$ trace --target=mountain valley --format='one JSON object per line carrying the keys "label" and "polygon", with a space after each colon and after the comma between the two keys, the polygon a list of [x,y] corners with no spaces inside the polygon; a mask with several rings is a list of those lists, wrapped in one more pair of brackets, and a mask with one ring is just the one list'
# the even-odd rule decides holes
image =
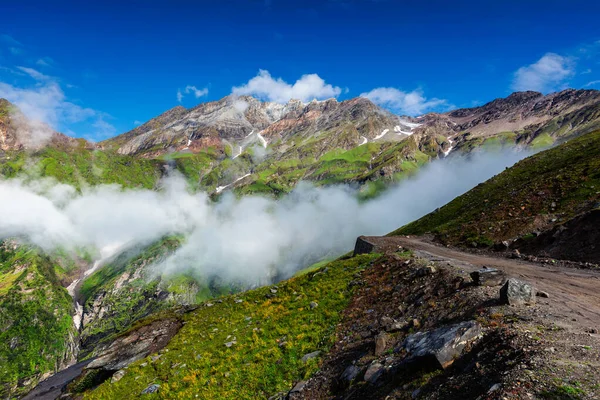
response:
{"label": "mountain valley", "polygon": [[[579,399],[599,397],[600,311],[593,288],[600,276],[598,215],[600,207],[600,91],[568,89],[557,93],[517,92],[478,107],[412,117],[395,115],[365,98],[279,103],[232,95],[188,109],[178,106],[125,133],[98,143],[74,139],[30,121],[11,103],[0,99],[0,198],[6,206],[4,226],[0,223],[0,398],[267,398],[271,399],[370,398],[486,399],[515,398]],[[32,217],[19,227],[20,215],[9,201],[16,196],[50,218],[47,226]],[[482,285],[470,272],[500,269],[502,281]],[[138,212],[148,212],[143,221],[128,218]]]}

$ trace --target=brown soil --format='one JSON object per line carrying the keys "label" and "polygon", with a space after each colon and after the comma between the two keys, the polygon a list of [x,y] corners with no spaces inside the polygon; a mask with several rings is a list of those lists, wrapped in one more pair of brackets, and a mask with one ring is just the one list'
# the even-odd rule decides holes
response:
{"label": "brown soil", "polygon": [[[288,394],[288,399],[527,399],[594,399],[600,396],[600,339],[596,329],[600,328],[600,272],[577,270],[480,254],[472,254],[434,244],[425,238],[403,237],[362,237],[373,247],[362,249],[384,254],[351,283],[357,289],[336,330],[336,341],[322,362],[320,371],[308,380],[301,391]],[[476,320],[483,326],[483,336],[446,370],[418,369],[405,365],[406,355],[400,345],[410,333],[430,330],[465,320]],[[471,284],[468,273],[483,266],[501,269],[509,276],[527,281],[549,294],[549,298],[538,297],[534,306],[510,306],[499,303],[499,287],[482,287]],[[400,322],[402,329],[387,332],[385,350],[375,355],[377,336],[386,331],[383,321],[390,318]],[[384,366],[384,373],[373,383],[364,382],[365,372],[374,361]],[[351,383],[342,378],[342,374],[352,365],[359,372]],[[433,265],[437,272],[423,275],[418,272],[426,265]],[[417,257],[412,259],[402,252],[411,249]]]}
{"label": "brown soil", "polygon": [[600,328],[600,271],[578,270],[541,263],[535,263],[514,259],[501,258],[488,255],[467,253],[454,248],[444,247],[433,243],[427,239],[415,237],[396,236],[394,237],[368,237],[367,241],[375,243],[377,247],[388,251],[395,250],[400,246],[414,250],[418,256],[437,262],[444,262],[470,272],[485,266],[502,270],[508,275],[530,282],[539,290],[549,293],[552,299],[552,304],[548,312],[554,314],[557,319],[567,327],[578,329]]}

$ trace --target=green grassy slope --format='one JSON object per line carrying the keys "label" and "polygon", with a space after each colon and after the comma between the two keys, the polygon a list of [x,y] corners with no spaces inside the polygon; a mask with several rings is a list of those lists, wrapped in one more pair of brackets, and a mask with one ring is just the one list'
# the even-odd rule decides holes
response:
{"label": "green grassy slope", "polygon": [[[122,379],[115,383],[107,382],[85,396],[91,399],[134,399],[151,383],[161,384],[160,393],[146,397],[151,398],[218,398],[223,399],[266,398],[280,391],[287,391],[295,381],[309,377],[318,369],[319,356],[305,363],[301,360],[304,355],[319,350],[326,351],[332,343],[335,327],[353,292],[352,278],[378,256],[366,255],[330,263],[318,273],[308,273],[291,279],[276,286],[260,288],[235,296],[226,297],[210,306],[203,306],[186,316],[186,323],[157,360],[149,357],[130,366]],[[235,340],[230,348],[224,344]]]}
{"label": "green grassy slope", "polygon": [[155,273],[147,267],[159,262],[181,245],[183,237],[167,237],[148,246],[141,251],[137,250],[123,253],[114,260],[99,269],[84,280],[80,289],[80,300],[84,306],[84,312],[90,319],[86,320],[81,335],[82,352],[80,356],[85,356],[114,336],[126,330],[137,321],[151,314],[171,306],[181,304],[195,304],[210,298],[231,292],[234,288],[227,286],[219,286],[215,281],[204,281],[192,275],[180,274],[164,276]]}
{"label": "green grassy slope", "polygon": [[73,357],[73,339],[76,335],[71,314],[74,305],[69,295],[59,282],[65,270],[57,261],[43,255],[36,249],[18,245],[9,241],[4,241],[0,248],[0,397],[5,398],[24,393],[34,385],[42,374],[56,371]]}
{"label": "green grassy slope", "polygon": [[600,199],[600,131],[595,131],[548,150],[527,158],[430,214],[395,231],[392,235],[435,233],[442,242],[468,244],[472,243],[489,244],[502,240],[514,238],[536,230],[545,229],[556,223],[564,222],[576,215],[594,208]]}

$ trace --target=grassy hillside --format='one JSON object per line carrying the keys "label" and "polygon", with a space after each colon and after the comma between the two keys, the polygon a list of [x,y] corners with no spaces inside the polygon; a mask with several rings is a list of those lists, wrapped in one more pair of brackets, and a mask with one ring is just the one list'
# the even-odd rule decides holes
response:
{"label": "grassy hillside", "polygon": [[[351,280],[378,256],[366,255],[329,264],[327,271],[316,274],[310,273],[293,278],[277,286],[266,287],[222,299],[186,315],[184,326],[158,359],[148,358],[129,367],[124,377],[116,383],[105,383],[85,397],[92,399],[134,399],[151,383],[161,384],[160,398],[192,398],[197,395],[201,398],[266,398],[280,391],[289,390],[295,381],[311,376],[318,369],[319,357],[303,362],[303,355],[319,350],[326,351],[331,345],[336,325],[353,292]],[[232,341],[231,348],[225,345]]]}
{"label": "grassy hillside", "polygon": [[66,271],[64,266],[44,255],[36,249],[18,245],[11,241],[4,241],[0,246],[0,396],[4,398],[24,393],[34,385],[43,374],[56,371],[70,361],[74,355],[75,339],[75,330],[71,316],[73,305],[71,298],[61,284],[60,279]]}
{"label": "grassy hillside", "polygon": [[487,245],[503,240],[516,238],[534,231],[546,229],[556,224],[565,222],[579,214],[597,207],[600,200],[600,131],[595,131],[556,147],[527,158],[430,214],[395,231],[391,235],[402,235],[432,233],[444,242],[453,243]]}
{"label": "grassy hillside", "polygon": [[165,277],[155,273],[147,267],[159,262],[181,245],[183,237],[167,237],[148,246],[141,251],[137,250],[123,253],[115,259],[92,274],[83,281],[80,290],[80,300],[84,306],[84,326],[81,334],[82,356],[85,356],[115,335],[126,330],[137,321],[151,314],[171,306],[181,304],[196,304],[207,299],[231,292],[232,287],[219,286],[216,282],[203,281],[197,277],[181,274]]}

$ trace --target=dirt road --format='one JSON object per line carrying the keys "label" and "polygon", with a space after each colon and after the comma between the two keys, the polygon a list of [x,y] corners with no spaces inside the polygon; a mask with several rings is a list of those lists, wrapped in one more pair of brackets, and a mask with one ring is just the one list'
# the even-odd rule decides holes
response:
{"label": "dirt road", "polygon": [[463,269],[469,272],[485,266],[502,270],[509,276],[524,280],[534,284],[537,289],[549,293],[548,308],[544,307],[544,311],[550,313],[559,320],[563,322],[562,326],[577,329],[600,329],[600,272],[585,270],[572,269],[544,264],[464,252],[453,248],[444,247],[430,242],[423,238],[415,237],[396,236],[394,237],[364,237],[369,242],[381,249],[396,251],[399,245],[414,250],[419,257],[438,262],[446,262],[450,265]]}

